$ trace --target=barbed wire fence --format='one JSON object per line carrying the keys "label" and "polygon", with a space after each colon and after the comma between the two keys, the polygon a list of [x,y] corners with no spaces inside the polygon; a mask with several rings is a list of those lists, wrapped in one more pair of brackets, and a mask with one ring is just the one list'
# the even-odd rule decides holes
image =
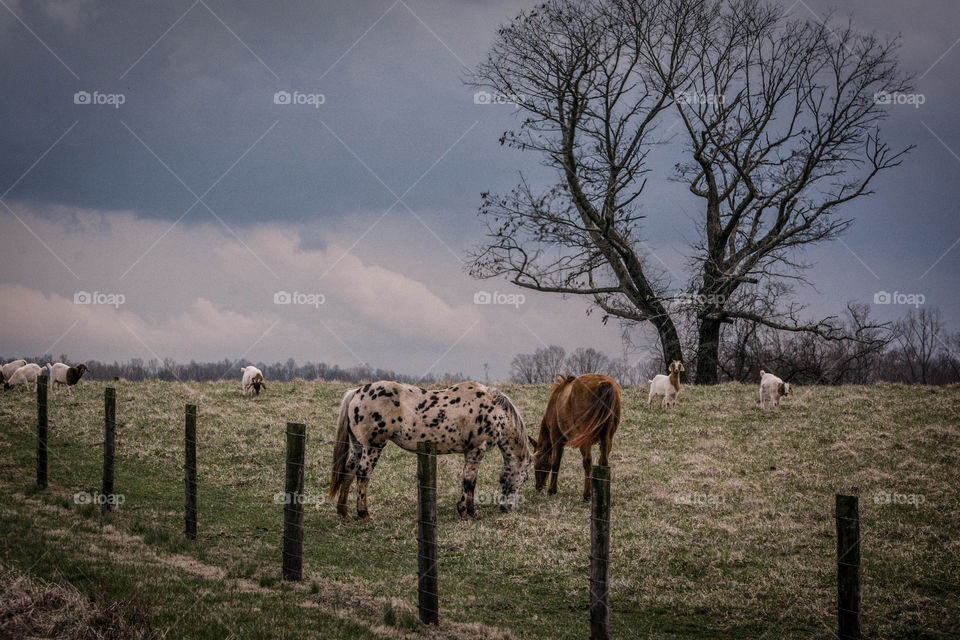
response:
{"label": "barbed wire fence", "polygon": [[[425,445],[417,452],[417,514],[411,514],[411,523],[416,525],[416,537],[404,544],[379,546],[375,551],[358,549],[357,538],[337,532],[334,527],[308,528],[304,521],[304,504],[312,501],[304,492],[306,450],[309,440],[306,424],[287,422],[284,488],[280,501],[274,493],[274,503],[283,503],[283,513],[275,532],[268,527],[251,527],[238,521],[225,523],[248,543],[256,543],[259,548],[279,548],[281,574],[284,581],[323,580],[324,575],[304,573],[304,546],[310,547],[310,536],[317,535],[338,540],[338,552],[362,564],[388,557],[394,562],[412,565],[416,555],[418,620],[424,624],[439,624],[443,618],[443,585],[457,582],[456,571],[446,572],[439,539],[445,523],[439,522],[437,512],[437,455],[435,446]],[[861,552],[862,534],[858,497],[836,494],[833,516],[837,535],[836,576],[825,575],[816,580],[821,587],[836,586],[836,606],[799,600],[786,608],[778,620],[756,616],[768,629],[756,637],[760,639],[778,637],[786,618],[800,606],[810,609],[809,631],[844,640],[860,637],[881,627],[909,634],[928,634],[932,637],[960,638],[960,630],[911,625],[877,613],[873,607],[862,607],[861,582],[864,569]],[[589,573],[583,576],[585,601],[565,608],[540,608],[537,613],[571,621],[558,638],[582,637],[584,628],[589,626],[591,639],[604,640],[610,637],[611,618],[616,619],[619,604],[611,599],[610,570],[616,574],[616,565],[610,565],[610,548],[616,545],[616,522],[611,513],[611,497],[616,487],[608,467],[594,466],[587,478],[591,485]],[[195,404],[185,405],[183,462],[185,539],[195,540],[204,534],[197,530],[198,500],[197,448],[197,423],[203,418]],[[116,391],[112,386],[104,390],[104,422],[102,494],[104,513],[117,504],[114,493]],[[49,465],[47,376],[40,376],[37,385],[37,487],[48,487]],[[702,624],[694,616],[678,614],[684,628],[699,634],[719,634],[734,631],[728,627]],[[222,574],[228,577],[247,558],[241,553]],[[218,503],[242,511],[250,505],[232,502],[218,495]],[[960,590],[960,584],[930,577],[930,582],[941,584],[946,589]],[[238,635],[220,615],[213,615],[222,625]],[[448,591],[462,594],[462,586]],[[205,596],[199,596],[193,606],[197,607]],[[397,599],[410,601],[412,593]],[[765,553],[759,547],[750,552]],[[384,609],[384,616],[395,615]]]}

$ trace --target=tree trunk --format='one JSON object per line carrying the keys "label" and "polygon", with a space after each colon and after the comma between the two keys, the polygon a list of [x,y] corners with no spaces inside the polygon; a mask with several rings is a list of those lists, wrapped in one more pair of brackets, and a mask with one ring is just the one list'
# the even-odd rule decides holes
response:
{"label": "tree trunk", "polygon": [[678,333],[674,322],[665,314],[651,320],[657,329],[661,342],[664,361],[664,371],[668,370],[670,363],[674,361],[683,361],[681,345]]}
{"label": "tree trunk", "polygon": [[698,342],[695,384],[716,384],[718,380],[719,356],[721,321],[712,319],[701,319],[698,336]]}

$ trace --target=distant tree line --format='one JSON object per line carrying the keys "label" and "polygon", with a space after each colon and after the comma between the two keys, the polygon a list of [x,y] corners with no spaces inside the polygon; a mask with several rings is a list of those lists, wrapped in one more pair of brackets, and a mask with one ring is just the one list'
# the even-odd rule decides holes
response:
{"label": "distant tree line", "polygon": [[[812,333],[781,332],[762,323],[743,319],[726,326],[721,336],[719,371],[721,381],[756,382],[761,369],[774,372],[784,380],[799,384],[871,384],[877,382],[941,385],[960,383],[960,332],[951,332],[944,326],[939,309],[914,309],[895,322],[880,326],[870,319],[867,305],[850,305],[844,320],[845,332],[856,340],[831,340]],[[299,364],[292,358],[270,364],[246,360],[178,363],[169,357],[161,361],[135,358],[124,362],[84,361],[89,370],[84,379],[108,381],[118,378],[131,381],[160,380],[170,382],[240,380],[240,367],[252,364],[263,370],[268,381],[317,380],[356,383],[388,378],[412,384],[429,385],[466,379],[462,372],[431,374],[420,377],[365,365],[345,368],[320,362]],[[613,358],[593,348],[579,347],[568,354],[562,346],[554,345],[515,355],[511,362],[509,377],[514,383],[550,383],[559,374],[605,373],[625,385],[645,384],[654,374],[663,373],[662,357],[654,351],[638,362],[623,357]],[[35,357],[16,356],[0,357],[3,363],[22,357],[37,363],[57,362],[78,363],[62,353],[57,359],[49,354]],[[685,363],[688,379],[693,379],[696,363]]]}
{"label": "distant tree line", "polygon": [[[721,381],[756,382],[761,369],[774,372],[786,381],[801,384],[870,384],[878,382],[941,385],[960,383],[960,332],[951,333],[944,327],[940,312],[935,309],[912,310],[895,323],[880,326],[870,320],[868,306],[851,304],[843,321],[848,335],[856,336],[856,340],[831,340],[813,333],[785,333],[755,321],[738,321],[728,326],[722,334],[719,367]],[[562,346],[553,345],[515,356],[511,363],[510,380],[521,383],[549,383],[559,374],[601,373],[611,376],[622,384],[643,384],[656,373],[663,373],[662,357],[653,353],[643,361],[631,365],[625,358],[614,359],[592,348],[579,348],[568,355]],[[687,364],[687,376],[695,374],[694,364]]]}
{"label": "distant tree line", "polygon": [[[442,381],[463,379],[463,373],[430,374],[420,377],[365,365],[345,368],[320,362],[299,364],[292,358],[282,362],[269,363],[226,359],[216,362],[200,362],[178,363],[171,358],[165,358],[162,362],[156,359],[145,360],[138,358],[123,362],[103,362],[96,360],[83,361],[89,368],[83,379],[110,381],[116,378],[131,381],[157,380],[175,382],[207,382],[223,380],[240,380],[240,368],[252,364],[263,370],[266,380],[286,382],[298,379],[332,381],[355,383],[384,379],[389,379],[414,384],[432,384]],[[63,353],[57,359],[49,354],[31,357],[21,356],[0,358],[4,363],[22,357],[29,361],[44,364],[51,362],[78,363]]]}

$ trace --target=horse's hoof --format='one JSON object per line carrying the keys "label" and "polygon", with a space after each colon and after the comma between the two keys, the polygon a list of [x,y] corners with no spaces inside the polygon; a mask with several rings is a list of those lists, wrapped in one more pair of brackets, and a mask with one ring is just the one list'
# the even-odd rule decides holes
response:
{"label": "horse's hoof", "polygon": [[583,496],[582,497],[582,502],[590,502],[591,500],[591,496],[589,495],[585,495]]}
{"label": "horse's hoof", "polygon": [[369,511],[367,510],[359,510],[358,509],[357,514],[358,519],[368,519],[370,518]]}
{"label": "horse's hoof", "polygon": [[337,505],[336,510],[337,513],[341,518],[345,518],[349,515],[347,507],[344,505]]}
{"label": "horse's hoof", "polygon": [[548,495],[554,495],[556,494],[558,490],[555,488],[553,488],[548,490]]}

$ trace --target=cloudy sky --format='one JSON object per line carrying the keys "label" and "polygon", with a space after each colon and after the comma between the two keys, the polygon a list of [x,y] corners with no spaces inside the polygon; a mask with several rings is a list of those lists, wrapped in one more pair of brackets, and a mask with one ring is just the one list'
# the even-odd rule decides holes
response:
{"label": "cloudy sky", "polygon": [[[521,293],[502,281],[474,281],[464,272],[464,253],[483,238],[477,213],[481,191],[510,189],[520,171],[543,180],[537,158],[500,148],[497,137],[518,122],[509,105],[477,104],[463,78],[485,55],[499,26],[532,2],[441,0],[302,2],[0,0],[0,253],[0,354],[66,353],[76,360],[130,358],[312,360],[351,366],[362,362],[413,374],[450,370],[480,377],[487,361],[493,378],[506,376],[511,355],[547,344],[596,347],[612,355],[624,355],[618,327],[587,315],[585,302],[528,292],[520,305],[474,305],[475,292]],[[857,224],[842,240],[806,252],[815,287],[797,292],[813,314],[841,313],[847,301],[872,302],[876,291],[919,293],[954,328],[960,327],[960,228],[956,195],[960,177],[960,123],[955,115],[960,95],[960,13],[952,0],[902,2],[860,0],[844,3],[840,15],[851,15],[860,30],[901,37],[903,70],[914,75],[923,105],[894,105],[883,131],[893,146],[917,145],[902,167],[881,178],[874,195],[847,208]],[[696,204],[670,177],[670,158],[653,161],[644,232],[652,251],[683,285],[688,243],[696,237]],[[830,3],[805,0],[792,5],[793,16],[821,20]],[[906,311],[904,306],[876,305],[876,316],[890,320]],[[297,293],[294,304],[274,304],[276,292]]]}

